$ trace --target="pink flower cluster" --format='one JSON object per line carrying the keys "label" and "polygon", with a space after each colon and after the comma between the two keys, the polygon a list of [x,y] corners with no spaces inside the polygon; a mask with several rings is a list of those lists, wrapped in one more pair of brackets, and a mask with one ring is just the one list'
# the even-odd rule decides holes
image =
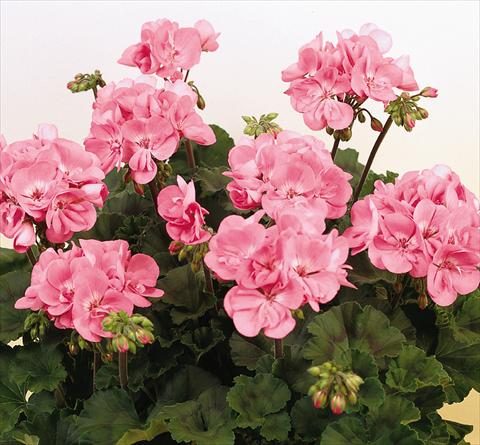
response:
{"label": "pink flower cluster", "polygon": [[385,104],[397,98],[393,88],[409,91],[413,91],[418,89],[407,55],[394,59],[385,55],[392,46],[392,40],[389,34],[372,24],[366,24],[361,27],[359,34],[349,29],[337,34],[338,41],[336,45],[330,42],[324,42],[322,32],[312,41],[299,49],[298,61],[282,72],[282,80],[291,83],[286,93],[290,96],[293,108],[302,114],[306,125],[313,130],[321,130],[327,126],[336,130],[344,129],[351,124],[354,114],[349,98],[361,103],[370,98]]}
{"label": "pink flower cluster", "polygon": [[0,232],[8,238],[12,238],[15,250],[22,253],[35,243],[36,239],[34,224],[44,224],[47,239],[53,243],[61,243],[70,239],[74,233],[90,229],[96,221],[96,207],[102,207],[108,192],[103,182],[104,174],[100,167],[99,159],[91,153],[85,151],[83,147],[72,141],[58,137],[57,128],[52,125],[40,125],[38,132],[32,139],[19,141],[10,144],[0,143]]}
{"label": "pink flower cluster", "polygon": [[167,232],[174,241],[179,241],[185,244],[190,245],[200,244],[209,240],[211,236],[210,232],[203,228],[205,224],[204,216],[209,212],[196,202],[196,195],[193,180],[187,184],[181,176],[177,176],[177,185],[171,185],[166,187],[161,190],[157,198],[157,209],[160,216],[167,222],[166,226]]}
{"label": "pink flower cluster", "polygon": [[374,193],[355,203],[351,212],[352,227],[347,229],[344,234],[349,239],[353,255],[367,248],[369,257],[374,266],[399,274],[407,273],[416,278],[427,277],[427,289],[430,296],[437,304],[445,306],[454,302],[459,294],[466,294],[474,290],[479,286],[480,278],[479,268],[480,264],[480,227],[479,200],[460,181],[459,177],[447,167],[439,165],[429,170],[409,172],[392,184],[385,184],[380,181],[376,181]]}
{"label": "pink flower cluster", "polygon": [[147,307],[152,304],[146,298],[160,298],[164,292],[156,287],[159,272],[159,268],[153,259],[147,255],[141,254],[131,255],[127,242],[122,240],[101,242],[94,240],[80,240],[80,247],[74,246],[68,251],[49,249],[42,253],[32,272],[31,285],[25,292],[25,296],[16,301],[15,308],[19,309],[44,310],[54,322],[56,327],[62,329],[76,329],[81,336],[88,341],[97,342],[106,337],[111,337],[111,333],[103,331],[102,320],[111,312],[125,311],[131,316],[134,306]]}
{"label": "pink flower cluster", "polygon": [[235,215],[229,216],[222,221],[216,235],[212,237],[209,246],[210,250],[205,257],[205,263],[221,280],[236,280],[236,285],[225,295],[224,306],[227,313],[233,320],[236,328],[244,336],[256,336],[263,329],[266,336],[273,338],[283,338],[293,330],[295,322],[291,312],[308,303],[315,311],[319,311],[319,305],[333,300],[341,285],[352,286],[347,280],[346,261],[349,249],[348,240],[340,235],[335,229],[328,234],[323,234],[325,227],[322,211],[318,215],[306,213],[303,208],[285,207],[277,211],[276,225],[267,228],[259,222],[265,212],[259,211],[247,219]]}
{"label": "pink flower cluster", "polygon": [[275,136],[268,134],[262,134],[257,139],[244,138],[230,151],[228,159],[231,170],[224,174],[234,179],[226,186],[235,207],[246,211],[262,207],[271,218],[277,219],[278,211],[287,208],[302,208],[304,212],[310,212],[319,220],[341,217],[345,213],[352,190],[348,182],[351,176],[333,163],[329,152],[321,141],[312,136],[302,136],[290,131],[282,131]]}
{"label": "pink flower cluster", "polygon": [[189,70],[200,62],[201,51],[212,52],[218,49],[218,44],[216,40],[219,35],[207,20],[198,20],[193,27],[180,28],[178,23],[163,19],[159,20],[145,23],[142,27],[141,34],[141,42],[128,47],[124,52],[118,62],[125,65],[139,68],[143,74],[156,74],[163,78],[168,78],[174,81],[182,79],[184,70]]}
{"label": "pink flower cluster", "polygon": [[180,139],[184,137],[202,145],[212,145],[215,141],[215,136],[212,130],[201,118],[195,110],[197,95],[188,84],[180,80],[173,82],[165,81],[164,88],[156,89],[156,79],[148,76],[142,76],[136,80],[126,79],[116,84],[112,82],[105,87],[99,90],[93,113],[90,134],[84,143],[87,151],[94,153],[100,158],[102,170],[107,174],[114,168],[120,169],[123,163],[128,163],[132,179],[139,184],[149,183],[155,176],[158,170],[155,160],[166,161],[177,151]]}

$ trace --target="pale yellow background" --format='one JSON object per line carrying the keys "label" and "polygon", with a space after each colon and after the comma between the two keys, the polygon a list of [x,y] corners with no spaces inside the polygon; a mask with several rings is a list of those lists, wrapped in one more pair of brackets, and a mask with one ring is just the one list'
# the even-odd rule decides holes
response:
{"label": "pale yellow background", "polygon": [[[91,94],[72,95],[64,86],[76,73],[101,69],[107,81],[136,76],[136,70],[115,63],[127,46],[138,41],[141,23],[164,16],[190,27],[198,18],[207,18],[221,34],[219,51],[204,56],[200,65],[192,70],[191,79],[195,80],[208,103],[203,117],[209,122],[218,123],[235,137],[241,135],[243,125],[240,116],[275,111],[280,113],[279,122],[284,128],[309,133],[300,116],[290,108],[288,97],[281,93],[288,87],[280,79],[280,71],[295,60],[298,48],[323,30],[326,39],[335,39],[335,31],[347,28],[358,29],[364,22],[373,22],[392,33],[394,41],[391,55],[409,54],[419,85],[437,87],[441,93],[438,99],[423,102],[432,116],[417,126],[411,135],[395,127],[390,131],[375,161],[375,170],[389,169],[400,172],[430,167],[437,163],[449,164],[475,193],[479,195],[479,2],[465,2],[379,2],[173,2],[137,1],[11,2],[1,1],[0,130],[9,141],[29,137],[41,121],[57,123],[62,136],[81,142],[88,132],[91,101]],[[449,418],[476,425],[476,430],[468,439],[475,445],[480,445],[480,397],[473,393],[462,405],[445,408],[441,413]],[[360,151],[361,159],[366,160],[375,135],[365,126],[355,126],[353,139],[347,144]],[[323,132],[319,138],[331,143]],[[381,107],[374,108],[381,118]]]}

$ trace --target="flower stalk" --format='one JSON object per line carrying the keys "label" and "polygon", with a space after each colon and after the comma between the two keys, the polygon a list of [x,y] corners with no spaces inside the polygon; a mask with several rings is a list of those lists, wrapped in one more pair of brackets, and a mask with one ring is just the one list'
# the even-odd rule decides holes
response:
{"label": "flower stalk", "polygon": [[377,138],[368,158],[367,162],[365,166],[358,184],[355,190],[353,197],[353,204],[357,201],[359,197],[364,184],[372,165],[375,157],[385,137],[393,122],[391,115],[389,117],[383,126],[383,130],[382,130]]}
{"label": "flower stalk", "polygon": [[124,352],[118,351],[118,356],[119,378],[121,388],[126,389],[128,385],[128,352]]}

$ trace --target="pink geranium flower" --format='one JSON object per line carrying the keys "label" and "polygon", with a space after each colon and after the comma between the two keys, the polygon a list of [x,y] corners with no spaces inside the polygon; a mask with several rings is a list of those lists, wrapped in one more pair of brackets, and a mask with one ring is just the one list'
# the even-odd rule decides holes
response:
{"label": "pink geranium flower", "polygon": [[75,296],[72,313],[74,327],[85,340],[97,342],[106,337],[111,337],[112,334],[103,330],[102,321],[110,312],[116,312],[123,311],[131,315],[133,311],[133,303],[120,292],[109,287],[109,281],[107,276],[103,271],[91,268],[85,268],[81,274],[75,276],[74,282],[75,290]]}
{"label": "pink geranium flower", "polygon": [[142,254],[136,254],[129,259],[125,274],[125,287],[124,294],[135,306],[142,307],[148,307],[152,303],[144,297],[154,298],[158,298],[164,295],[163,291],[155,287],[160,273],[158,265],[150,256]]}
{"label": "pink geranium flower", "polygon": [[328,126],[333,129],[340,130],[349,126],[353,118],[353,110],[351,106],[335,99],[338,96],[342,96],[350,90],[350,84],[346,78],[338,73],[337,69],[332,67],[323,69],[310,78],[294,81],[291,86],[286,92],[291,98],[292,105],[295,110],[302,113],[306,125],[313,130],[320,130]]}
{"label": "pink geranium flower", "polygon": [[19,253],[25,253],[31,246],[35,244],[36,240],[35,230],[32,223],[28,221],[24,221],[19,227],[15,233],[13,239],[13,246],[15,250]]}
{"label": "pink geranium flower", "polygon": [[398,274],[410,272],[415,277],[425,276],[428,264],[423,249],[423,244],[421,236],[417,227],[413,220],[405,215],[397,214],[389,214],[384,217],[380,224],[380,231],[378,235],[374,237],[373,241],[369,249],[369,257],[372,262],[377,268],[385,269]]}
{"label": "pink geranium flower", "polygon": [[266,236],[266,228],[257,222],[264,216],[264,212],[258,212],[246,219],[236,215],[231,215],[221,221],[217,234],[213,236],[209,244],[209,251],[205,257],[205,262],[209,268],[213,270],[217,276],[224,280],[232,280],[237,278],[241,268],[249,259],[253,258],[253,254],[262,246]]}
{"label": "pink geranium flower", "polygon": [[193,181],[187,184],[182,177],[177,176],[177,186],[173,185],[166,187],[160,191],[157,200],[157,207],[159,215],[167,222],[166,228],[169,235],[173,240],[180,241],[190,245],[202,243],[208,240],[211,236],[209,232],[203,228],[205,221],[204,216],[208,214],[208,211],[200,206],[196,201],[195,194],[195,189]]}
{"label": "pink geranium flower", "polygon": [[199,32],[202,50],[203,51],[213,52],[217,50],[219,46],[217,40],[220,33],[216,33],[212,25],[206,20],[199,20],[194,24],[194,28]]}
{"label": "pink geranium flower", "polygon": [[480,264],[480,256],[476,253],[455,245],[446,245],[438,249],[434,256],[432,261],[428,268],[427,281],[428,292],[434,301],[441,306],[446,306],[452,304],[456,299],[458,294],[464,295],[474,291],[480,285],[480,272],[478,268]]}
{"label": "pink geranium flower", "polygon": [[131,120],[124,124],[122,128],[122,132],[124,139],[124,147],[133,178],[137,183],[144,184],[149,182],[155,177],[157,170],[155,162],[153,158],[164,161],[171,157],[176,151],[178,144],[178,135],[168,121],[159,117],[152,117],[145,120]]}
{"label": "pink geranium flower", "polygon": [[104,124],[98,124],[92,121],[90,135],[84,142],[86,150],[96,154],[100,160],[102,169],[105,174],[109,173],[114,168],[120,170],[123,159],[123,136],[118,125],[109,120]]}
{"label": "pink geranium flower", "polygon": [[295,321],[291,313],[291,309],[297,309],[303,302],[301,288],[292,281],[286,287],[272,286],[265,287],[261,290],[248,289],[237,286],[233,287],[226,295],[224,301],[224,306],[227,313],[233,320],[236,328],[241,334],[250,337],[257,336],[262,329],[266,336],[273,338],[282,338],[289,334],[293,329],[295,325]]}

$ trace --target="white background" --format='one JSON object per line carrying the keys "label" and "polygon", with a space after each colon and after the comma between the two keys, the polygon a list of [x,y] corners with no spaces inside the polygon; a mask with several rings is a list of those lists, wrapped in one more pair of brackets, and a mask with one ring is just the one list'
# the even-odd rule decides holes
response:
{"label": "white background", "polygon": [[[29,137],[40,122],[56,122],[63,136],[81,142],[88,133],[91,101],[91,93],[73,95],[64,87],[75,73],[101,69],[107,81],[137,76],[137,70],[115,63],[127,46],[138,41],[142,23],[162,17],[177,21],[184,26],[191,26],[199,18],[207,18],[221,34],[219,51],[203,56],[200,64],[192,70],[191,79],[195,80],[207,100],[207,108],[203,114],[207,122],[220,124],[236,138],[241,134],[243,126],[240,116],[275,111],[280,113],[279,122],[283,128],[309,133],[300,115],[291,109],[288,97],[282,93],[288,86],[280,80],[280,71],[296,60],[298,48],[323,30],[325,39],[335,39],[335,31],[350,28],[357,30],[364,22],[373,22],[393,35],[392,55],[410,54],[412,67],[421,86],[430,85],[439,88],[439,97],[422,103],[431,112],[428,120],[419,122],[411,135],[396,127],[390,131],[373,166],[377,171],[391,169],[399,172],[430,167],[437,163],[449,164],[478,195],[479,180],[479,59],[478,2],[244,2],[134,2],[96,1],[6,2],[1,3],[1,110],[0,129],[8,141]],[[355,125],[353,139],[347,144],[357,149],[365,161],[375,136],[366,126]],[[330,146],[332,141],[324,132],[318,135]],[[380,118],[385,119],[378,104],[374,104]]]}

